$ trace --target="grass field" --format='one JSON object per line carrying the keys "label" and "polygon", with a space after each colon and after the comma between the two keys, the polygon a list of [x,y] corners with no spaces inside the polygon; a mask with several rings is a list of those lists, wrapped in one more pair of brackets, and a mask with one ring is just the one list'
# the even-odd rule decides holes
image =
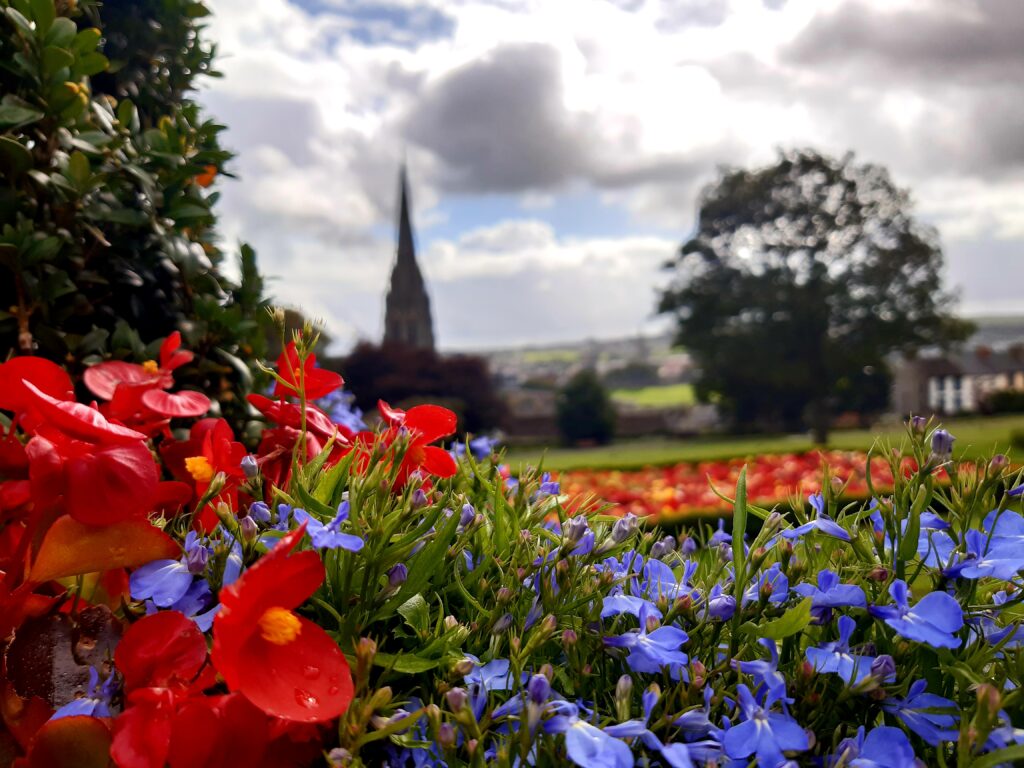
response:
{"label": "grass field", "polygon": [[[543,460],[545,469],[559,470],[582,469],[637,469],[647,466],[666,466],[684,462],[724,459],[770,453],[802,452],[815,447],[807,435],[756,436],[712,436],[683,439],[652,438],[618,443],[602,447],[573,449],[563,448],[538,449],[514,448],[509,451],[506,458],[514,470],[525,464],[536,466]],[[1024,430],[1024,415],[1013,416],[958,418],[947,420],[944,425],[956,438],[955,453],[969,458],[990,455],[995,451],[1007,452],[1018,461],[1024,456],[1024,450],[1018,449],[1015,458],[1010,449],[1010,435],[1013,430]],[[846,430],[833,432],[828,447],[845,450],[867,450],[877,438],[890,438],[899,441],[905,434],[901,426],[869,430]]]}
{"label": "grass field", "polygon": [[652,386],[636,389],[622,389],[616,390],[611,394],[614,400],[637,406],[651,408],[681,406],[689,406],[695,403],[695,394],[692,384],[675,384],[671,385]]}

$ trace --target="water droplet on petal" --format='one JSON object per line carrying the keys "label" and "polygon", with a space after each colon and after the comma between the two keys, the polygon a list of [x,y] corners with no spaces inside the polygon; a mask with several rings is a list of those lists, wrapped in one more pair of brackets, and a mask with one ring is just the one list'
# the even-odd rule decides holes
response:
{"label": "water droplet on petal", "polygon": [[305,678],[312,681],[317,679],[320,675],[320,670],[318,667],[311,665],[306,665],[303,670],[303,674]]}
{"label": "water droplet on petal", "polygon": [[307,691],[297,688],[295,691],[295,699],[298,704],[309,709],[313,709],[319,705],[319,701],[316,696],[313,695]]}
{"label": "water droplet on petal", "polygon": [[336,695],[339,692],[340,688],[336,685],[331,685],[328,689],[328,694],[334,696],[332,695]]}

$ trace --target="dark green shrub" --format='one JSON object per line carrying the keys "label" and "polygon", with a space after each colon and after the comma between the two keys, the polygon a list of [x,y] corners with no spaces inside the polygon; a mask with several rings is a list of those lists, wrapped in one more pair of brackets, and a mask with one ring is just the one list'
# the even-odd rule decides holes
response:
{"label": "dark green shrub", "polygon": [[181,383],[202,388],[218,401],[223,414],[239,422],[247,412],[241,397],[251,383],[250,361],[262,354],[263,288],[252,250],[242,248],[240,282],[229,281],[221,272],[224,256],[215,243],[215,193],[207,189],[231,156],[217,142],[222,127],[204,118],[189,96],[195,76],[210,72],[211,48],[202,44],[200,19],[209,12],[198,0],[150,0],[128,3],[64,2],[49,0],[0,0],[0,166],[0,354],[37,354],[66,364],[74,376],[99,357],[145,360],[156,341],[179,329],[197,358],[178,378]]}
{"label": "dark green shrub", "polygon": [[615,424],[615,411],[608,393],[593,370],[585,369],[574,375],[560,391],[557,400],[557,418],[559,429],[565,441],[570,444],[585,441],[591,441],[601,444],[606,443],[614,436]]}
{"label": "dark green shrub", "polygon": [[1005,390],[993,393],[986,398],[983,407],[986,413],[1019,413],[1024,412],[1024,391],[1016,390]]}

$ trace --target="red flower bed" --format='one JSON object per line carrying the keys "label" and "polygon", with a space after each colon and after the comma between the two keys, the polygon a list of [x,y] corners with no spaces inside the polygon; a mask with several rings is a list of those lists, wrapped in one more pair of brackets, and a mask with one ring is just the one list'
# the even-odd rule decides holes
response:
{"label": "red flower bed", "polygon": [[[731,496],[742,467],[747,466],[748,499],[752,503],[764,506],[798,495],[804,497],[821,489],[824,463],[829,466],[831,474],[845,483],[844,495],[861,498],[869,494],[866,479],[867,453],[843,451],[813,451],[800,454],[783,454],[694,463],[684,463],[662,468],[648,468],[638,471],[598,471],[582,470],[562,473],[559,479],[563,492],[578,497],[590,494],[617,505],[616,513],[655,517],[663,521],[689,516],[712,514],[730,509],[730,505],[715,494],[712,485]],[[872,481],[876,489],[891,487],[893,478],[889,463],[878,456],[872,459]],[[907,460],[907,469],[913,465]]]}

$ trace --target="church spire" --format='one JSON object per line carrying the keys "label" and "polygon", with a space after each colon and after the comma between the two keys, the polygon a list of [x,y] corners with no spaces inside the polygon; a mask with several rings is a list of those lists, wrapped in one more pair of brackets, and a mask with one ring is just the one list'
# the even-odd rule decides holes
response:
{"label": "church spire", "polygon": [[434,340],[430,304],[422,274],[416,260],[414,239],[411,222],[411,210],[406,167],[403,162],[399,178],[399,202],[397,255],[386,300],[384,342],[403,344],[420,348],[434,349]]}

